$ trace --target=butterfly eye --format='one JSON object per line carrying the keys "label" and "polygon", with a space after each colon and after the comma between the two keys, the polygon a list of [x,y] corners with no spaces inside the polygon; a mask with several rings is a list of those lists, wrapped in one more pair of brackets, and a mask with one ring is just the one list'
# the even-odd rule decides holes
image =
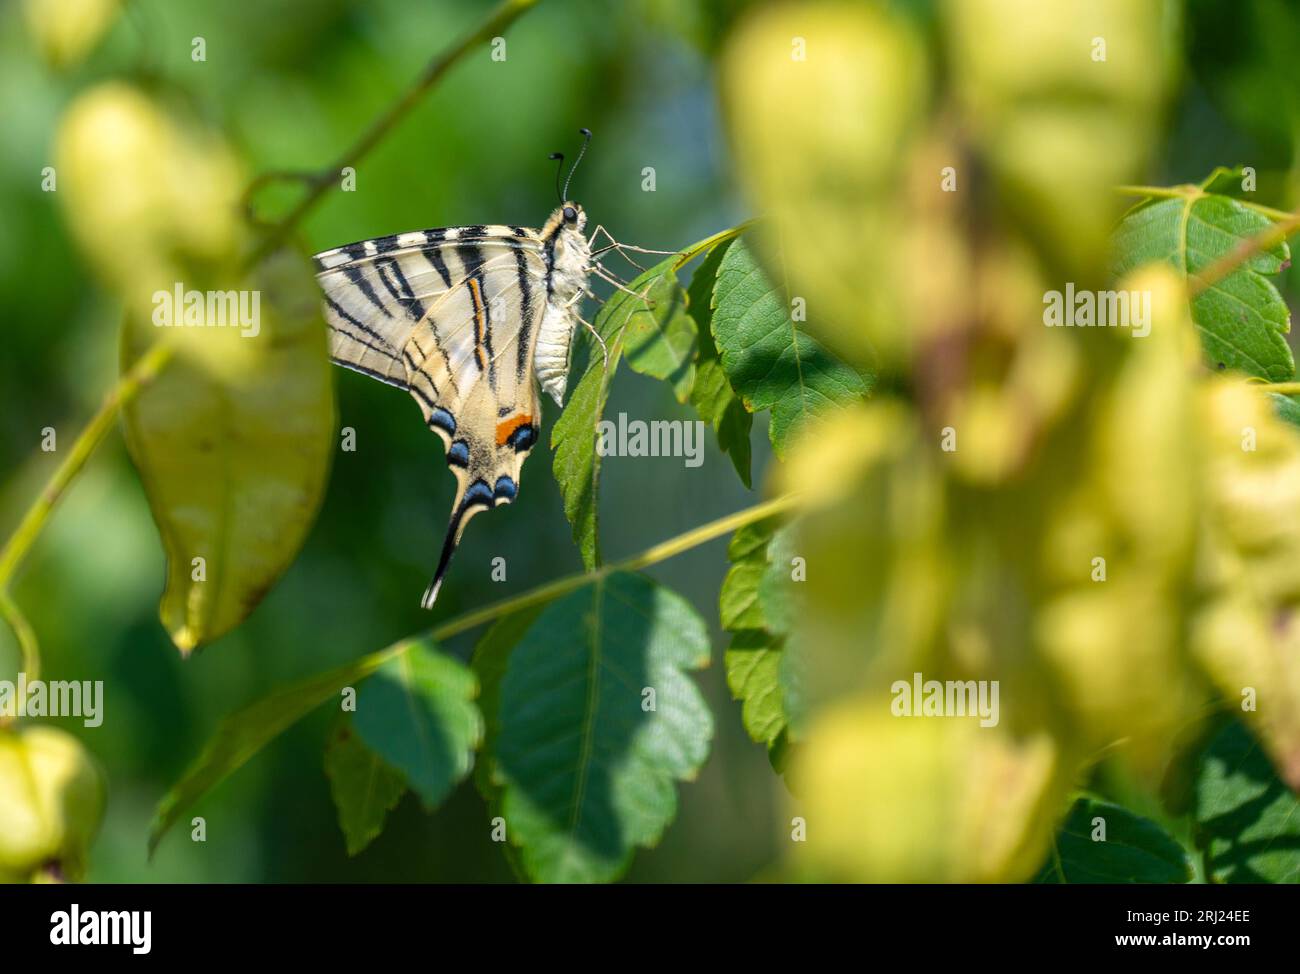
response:
{"label": "butterfly eye", "polygon": [[576,221],[577,217],[577,213],[574,207],[566,206],[563,210],[563,216],[565,221],[571,223]]}

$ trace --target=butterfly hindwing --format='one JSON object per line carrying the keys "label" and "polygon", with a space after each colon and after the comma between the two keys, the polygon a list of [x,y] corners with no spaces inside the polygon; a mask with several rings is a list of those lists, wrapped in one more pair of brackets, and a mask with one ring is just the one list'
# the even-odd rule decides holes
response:
{"label": "butterfly hindwing", "polygon": [[492,393],[488,382],[479,381],[461,403],[458,415],[450,418],[454,426],[444,434],[449,443],[446,456],[448,465],[457,481],[447,533],[434,577],[424,595],[422,605],[427,608],[433,605],[452,555],[459,543],[466,524],[477,513],[514,500],[518,493],[521,467],[539,436],[540,404],[531,374],[526,382],[518,385],[515,393],[507,403]]}

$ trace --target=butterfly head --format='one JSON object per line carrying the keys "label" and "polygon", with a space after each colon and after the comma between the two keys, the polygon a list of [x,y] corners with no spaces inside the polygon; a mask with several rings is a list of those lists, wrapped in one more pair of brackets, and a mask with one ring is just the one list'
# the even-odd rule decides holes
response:
{"label": "butterfly head", "polygon": [[572,201],[566,201],[552,212],[543,231],[543,236],[547,235],[546,230],[572,231],[580,233],[585,229],[587,218],[584,210],[580,204]]}
{"label": "butterfly head", "polygon": [[561,186],[560,178],[563,169],[564,157],[562,153],[551,153],[550,159],[559,163],[556,173],[556,192],[561,204],[551,215],[543,232],[544,237],[559,230],[569,230],[580,234],[586,226],[586,216],[581,206],[567,197],[569,187],[572,177],[590,142],[592,134],[589,129],[584,128],[579,131],[584,137],[584,143]]}

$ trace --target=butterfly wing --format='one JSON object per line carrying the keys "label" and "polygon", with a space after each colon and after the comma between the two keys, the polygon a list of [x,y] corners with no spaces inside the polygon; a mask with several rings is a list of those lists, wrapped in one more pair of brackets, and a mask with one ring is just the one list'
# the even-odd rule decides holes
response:
{"label": "butterfly wing", "polygon": [[540,412],[532,361],[546,301],[546,265],[537,234],[514,227],[476,227],[398,235],[317,254],[318,277],[326,296],[325,312],[331,335],[331,358],[337,363],[408,390],[420,406],[427,424],[443,439],[448,466],[458,481],[450,521],[435,574],[422,599],[424,608],[431,608],[468,520],[475,514],[515,499],[523,461],[538,439]]}

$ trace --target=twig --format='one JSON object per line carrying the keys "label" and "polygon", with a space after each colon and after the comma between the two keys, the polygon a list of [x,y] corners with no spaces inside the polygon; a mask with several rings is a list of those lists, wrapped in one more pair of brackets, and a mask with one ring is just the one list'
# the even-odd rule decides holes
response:
{"label": "twig", "polygon": [[1122,185],[1115,187],[1115,191],[1121,195],[1161,199],[1179,199],[1204,194],[1200,187],[1189,184],[1169,187],[1134,185]]}
{"label": "twig", "polygon": [[1295,395],[1300,395],[1300,382],[1294,382],[1266,383],[1250,383],[1256,388],[1262,391],[1286,396]]}
{"label": "twig", "polygon": [[21,654],[20,672],[25,673],[29,683],[38,679],[41,669],[41,655],[35,633],[27,619],[7,592],[0,591],[0,613],[16,635]]}
{"label": "twig", "polygon": [[367,131],[331,165],[306,178],[308,189],[304,196],[288,214],[276,223],[249,257],[249,264],[256,263],[278,247],[289,233],[332,186],[343,168],[353,166],[369,153],[415,106],[434,84],[453,66],[479,44],[501,34],[513,21],[536,4],[539,0],[503,0],[481,25],[428,64],[416,80],[385,113],[375,120]]}
{"label": "twig", "polygon": [[[787,494],[705,524],[645,550],[639,554],[615,563],[603,565],[590,572],[574,574],[537,587],[527,592],[466,613],[428,631],[426,636],[436,641],[444,640],[502,616],[551,601],[617,572],[636,571],[662,561],[749,524],[789,510],[797,504],[799,496]],[[394,648],[408,648],[424,637],[410,637]]]}

